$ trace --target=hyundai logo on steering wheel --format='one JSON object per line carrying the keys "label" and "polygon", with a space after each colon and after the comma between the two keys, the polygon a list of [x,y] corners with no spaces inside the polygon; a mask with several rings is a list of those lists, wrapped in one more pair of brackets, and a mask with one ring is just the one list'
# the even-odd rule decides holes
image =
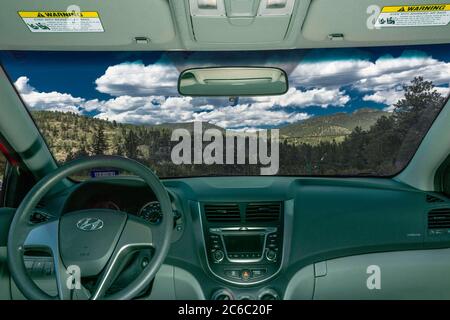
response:
{"label": "hyundai logo on steering wheel", "polygon": [[77,222],[77,228],[84,231],[97,231],[103,228],[104,223],[102,222],[104,221],[98,218],[83,218]]}

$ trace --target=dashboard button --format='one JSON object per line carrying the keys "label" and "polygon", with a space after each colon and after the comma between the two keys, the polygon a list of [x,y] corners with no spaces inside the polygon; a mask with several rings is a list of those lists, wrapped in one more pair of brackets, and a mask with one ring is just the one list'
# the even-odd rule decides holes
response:
{"label": "dashboard button", "polygon": [[226,270],[225,273],[226,276],[232,278],[239,279],[240,277],[240,271],[238,270]]}
{"label": "dashboard button", "polygon": [[45,265],[44,261],[38,260],[36,260],[33,265],[32,269],[35,274],[42,274],[44,269]]}
{"label": "dashboard button", "polygon": [[214,262],[218,263],[222,261],[224,257],[224,254],[222,250],[217,250],[213,252],[212,255]]}
{"label": "dashboard button", "polygon": [[265,269],[253,269],[252,271],[251,269],[252,275],[255,279],[256,278],[263,276],[264,276],[264,274],[268,271]]}
{"label": "dashboard button", "polygon": [[241,272],[241,276],[242,280],[246,281],[250,279],[252,276],[252,274],[250,270],[244,270]]}
{"label": "dashboard button", "polygon": [[48,276],[53,274],[53,262],[46,262],[45,265],[44,269],[45,275],[47,275]]}
{"label": "dashboard button", "polygon": [[277,255],[276,251],[272,250],[273,249],[268,249],[266,252],[266,256],[267,260],[271,261],[272,262],[276,260],[277,256]]}

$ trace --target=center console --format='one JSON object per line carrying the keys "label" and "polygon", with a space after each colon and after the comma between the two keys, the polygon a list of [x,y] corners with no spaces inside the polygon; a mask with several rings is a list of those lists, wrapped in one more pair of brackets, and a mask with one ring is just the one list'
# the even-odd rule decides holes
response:
{"label": "center console", "polygon": [[239,285],[246,285],[260,283],[274,276],[281,268],[283,239],[283,225],[282,202],[261,202],[263,203],[204,204],[202,208],[203,228],[208,267],[214,275],[225,281]]}

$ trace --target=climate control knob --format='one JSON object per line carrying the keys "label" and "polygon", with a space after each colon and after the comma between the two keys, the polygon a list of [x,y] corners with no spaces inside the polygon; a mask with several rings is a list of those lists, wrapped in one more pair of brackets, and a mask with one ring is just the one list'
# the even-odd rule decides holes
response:
{"label": "climate control knob", "polygon": [[270,261],[275,261],[277,257],[277,252],[271,249],[268,249],[266,252],[266,259]]}
{"label": "climate control knob", "polygon": [[229,290],[225,289],[219,289],[213,294],[211,299],[214,300],[234,300],[234,296],[233,295]]}
{"label": "climate control knob", "polygon": [[224,258],[224,252],[221,250],[215,250],[212,254],[212,255],[214,262],[218,263],[222,261]]}
{"label": "climate control knob", "polygon": [[279,297],[276,291],[272,289],[265,289],[259,294],[258,299],[261,300],[279,300]]}

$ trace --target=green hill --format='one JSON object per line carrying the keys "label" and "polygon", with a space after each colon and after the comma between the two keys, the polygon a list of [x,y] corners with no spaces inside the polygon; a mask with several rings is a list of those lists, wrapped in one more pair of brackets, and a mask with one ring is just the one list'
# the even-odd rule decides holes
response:
{"label": "green hill", "polygon": [[391,114],[377,109],[363,108],[351,113],[339,113],[328,115],[318,116],[292,124],[280,128],[280,133],[281,139],[286,141],[291,144],[298,144],[303,143],[315,145],[321,142],[327,141],[330,142],[334,140],[341,143],[347,135],[348,135],[358,126],[367,131],[381,116],[388,116]]}
{"label": "green hill", "polygon": [[[93,153],[94,138],[100,126],[104,129],[105,154],[127,154],[126,148],[136,149],[145,157],[151,149],[153,154],[164,153],[170,146],[170,139],[173,129],[181,128],[193,131],[193,123],[170,123],[155,125],[140,125],[122,124],[69,113],[65,113],[45,111],[32,111],[34,118],[47,141],[57,160],[63,161],[78,153]],[[297,123],[285,126],[280,129],[281,140],[286,140],[290,144],[296,145],[303,143],[315,145],[322,141],[332,141],[341,142],[357,125],[366,131],[375,123],[378,118],[389,113],[373,109],[361,109],[350,114],[342,113],[314,117]],[[204,123],[203,130],[211,128],[224,129],[215,125]],[[145,143],[141,141],[151,141]]]}
{"label": "green hill", "polygon": [[[192,132],[194,128],[193,122],[181,123],[168,123],[156,125],[141,125],[123,124],[70,113],[65,113],[50,111],[33,111],[32,114],[39,128],[46,140],[55,157],[59,161],[64,161],[72,155],[93,153],[94,139],[99,127],[103,127],[105,154],[128,154],[126,148],[135,149],[144,157],[148,156],[151,148],[153,154],[166,153],[171,144],[170,140],[173,130],[180,128]],[[203,130],[214,128],[223,131],[223,128],[207,123],[203,123]]]}

